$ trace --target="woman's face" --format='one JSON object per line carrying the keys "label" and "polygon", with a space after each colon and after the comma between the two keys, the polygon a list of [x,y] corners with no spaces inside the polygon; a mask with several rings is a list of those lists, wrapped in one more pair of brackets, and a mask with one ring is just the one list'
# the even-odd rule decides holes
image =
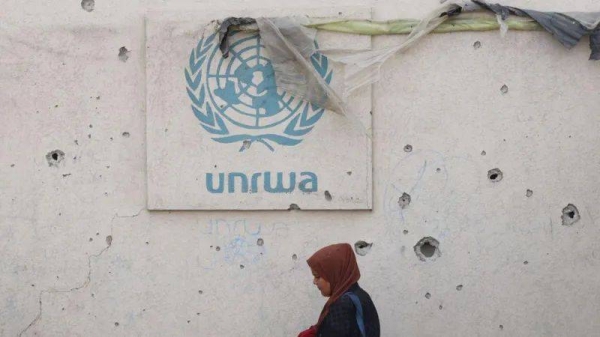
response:
{"label": "woman's face", "polygon": [[314,279],[313,278],[313,283],[319,290],[323,296],[327,297],[331,296],[331,284],[315,271],[311,269]]}

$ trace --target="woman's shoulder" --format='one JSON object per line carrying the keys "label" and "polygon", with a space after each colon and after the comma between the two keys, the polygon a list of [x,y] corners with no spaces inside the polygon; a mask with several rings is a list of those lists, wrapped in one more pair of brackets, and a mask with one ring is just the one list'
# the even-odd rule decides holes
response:
{"label": "woman's shoulder", "polygon": [[329,311],[331,313],[334,311],[353,311],[355,310],[353,302],[350,296],[349,296],[345,294],[341,296],[341,297],[331,304]]}

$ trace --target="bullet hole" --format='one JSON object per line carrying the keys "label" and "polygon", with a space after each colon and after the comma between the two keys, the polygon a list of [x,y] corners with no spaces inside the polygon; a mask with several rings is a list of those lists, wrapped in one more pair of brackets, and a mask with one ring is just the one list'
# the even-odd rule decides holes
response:
{"label": "bullet hole", "polygon": [[62,174],[63,178],[70,176],[71,176],[71,173],[66,173],[68,174]]}
{"label": "bullet hole", "polygon": [[128,60],[130,51],[125,47],[124,46],[119,49],[119,53],[118,55],[119,59],[123,62],[125,62]]}
{"label": "bullet hole", "polygon": [[260,237],[257,241],[257,245],[259,246],[263,246],[264,244],[264,240],[261,238]]}
{"label": "bullet hole", "polygon": [[89,238],[89,242],[92,242],[93,240],[93,238]]}
{"label": "bullet hole", "polygon": [[31,287],[35,287],[35,284],[31,284]]}
{"label": "bullet hole", "polygon": [[93,128],[93,125],[91,124],[90,123],[89,128]]}
{"label": "bullet hole", "polygon": [[443,308],[443,306],[441,305],[439,305],[439,310],[442,310]]}
{"label": "bullet hole", "polygon": [[481,154],[483,156],[487,155],[486,154],[486,151],[482,151]]}
{"label": "bullet hole", "polygon": [[99,236],[99,232],[98,233],[97,231],[96,236]]}
{"label": "bullet hole", "polygon": [[201,314],[198,312],[195,314],[198,316]]}
{"label": "bullet hole", "polygon": [[410,232],[407,230],[403,230],[403,234],[406,235]]}
{"label": "bullet hole", "polygon": [[128,132],[123,132],[122,135],[123,137],[128,138],[130,137],[130,133]]}
{"label": "bullet hole", "polygon": [[81,5],[82,9],[88,12],[92,12],[94,10],[95,2],[94,0],[82,0],[81,3]]}
{"label": "bullet hole", "polygon": [[197,292],[201,295],[204,293],[202,292],[204,291],[200,290]]}
{"label": "bullet hole", "polygon": [[115,322],[114,325],[116,327],[120,326],[119,325],[119,322]]}
{"label": "bullet hole", "polygon": [[109,246],[111,246],[112,242],[113,239],[111,235],[110,235],[106,237],[106,244]]}
{"label": "bullet hole", "polygon": [[99,99],[102,97],[98,96],[96,98],[97,100],[101,100]]}
{"label": "bullet hole", "polygon": [[456,288],[457,291],[461,291],[463,289],[463,285],[461,284],[462,285],[457,285]]}
{"label": "bullet hole", "polygon": [[243,143],[243,149],[249,149],[251,145],[251,141],[248,140],[244,140]]}
{"label": "bullet hole", "polygon": [[502,330],[504,329],[503,325],[499,325],[499,329]]}
{"label": "bullet hole", "polygon": [[475,41],[473,45],[474,50],[475,49],[479,49],[481,46],[481,42],[479,41]]}
{"label": "bullet hole", "polygon": [[408,144],[404,146],[404,151],[408,153],[411,152],[412,152],[413,148],[412,149],[412,145]]}
{"label": "bullet hole", "polygon": [[216,251],[220,251],[221,249],[218,245],[215,249]]}
{"label": "bullet hole", "polygon": [[524,265],[528,265],[529,262],[528,261],[524,261],[523,263]]}
{"label": "bullet hole", "polygon": [[531,197],[533,195],[533,191],[529,189],[527,189],[526,193],[526,197]]}
{"label": "bullet hole", "polygon": [[59,150],[55,150],[50,152],[45,156],[50,167],[58,167],[58,164],[64,160],[65,153],[63,151]]}
{"label": "bullet hole", "polygon": [[63,307],[62,310],[63,311],[66,309]]}
{"label": "bullet hole", "polygon": [[439,241],[431,237],[425,237],[420,240],[417,243],[414,247],[414,251],[417,256],[421,261],[434,260],[436,258],[441,256],[441,252],[439,249]]}
{"label": "bullet hole", "polygon": [[503,174],[501,170],[497,168],[495,168],[488,171],[488,179],[492,182],[498,182],[502,180],[503,178]]}
{"label": "bullet hole", "polygon": [[187,320],[188,325],[191,321],[189,320]]}
{"label": "bullet hole", "polygon": [[426,293],[425,296],[426,299],[430,299],[431,298],[431,294],[430,293]]}
{"label": "bullet hole", "polygon": [[507,94],[508,92],[508,86],[504,84],[501,88],[500,91],[501,89],[502,94]]}
{"label": "bullet hole", "polygon": [[292,256],[292,260],[296,261],[298,257],[296,256],[298,255],[294,254]]}
{"label": "bullet hole", "polygon": [[15,167],[15,164],[11,164],[10,167]]}
{"label": "bullet hole", "polygon": [[352,175],[352,171],[347,171],[347,173],[346,171],[347,175],[351,176]]}
{"label": "bullet hole", "polygon": [[574,224],[578,221],[580,220],[580,215],[578,210],[576,206],[572,204],[568,204],[562,211],[562,215],[561,217],[563,226],[570,226]]}
{"label": "bullet hole", "polygon": [[364,256],[368,254],[372,247],[373,243],[367,243],[367,242],[360,240],[362,241],[357,241],[354,246],[356,254],[361,255],[359,256]]}
{"label": "bullet hole", "polygon": [[59,107],[59,106],[58,104],[53,107],[57,108]]}
{"label": "bullet hole", "polygon": [[411,197],[409,194],[405,193],[403,193],[403,195],[399,198],[398,203],[398,204],[400,207],[400,208],[404,209],[409,205],[411,201]]}
{"label": "bullet hole", "polygon": [[92,137],[92,135],[90,134],[88,134],[88,139],[91,139]]}
{"label": "bullet hole", "polygon": [[148,245],[149,245],[149,241],[146,241],[145,244]]}
{"label": "bullet hole", "polygon": [[289,206],[288,210],[301,210],[301,209],[297,204],[293,203]]}
{"label": "bullet hole", "polygon": [[238,266],[241,268],[239,269],[243,269],[246,267],[243,265]]}
{"label": "bullet hole", "polygon": [[441,172],[441,168],[436,168],[436,172],[439,172],[437,173]]}
{"label": "bullet hole", "polygon": [[332,200],[332,196],[329,191],[325,191],[324,194],[327,201],[331,201]]}

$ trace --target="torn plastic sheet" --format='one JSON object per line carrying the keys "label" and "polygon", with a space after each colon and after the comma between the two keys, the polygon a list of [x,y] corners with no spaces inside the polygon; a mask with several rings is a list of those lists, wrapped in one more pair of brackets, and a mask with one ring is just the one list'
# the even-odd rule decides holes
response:
{"label": "torn plastic sheet", "polygon": [[256,23],[256,20],[252,18],[242,18],[230,17],[221,22],[218,30],[219,36],[219,47],[222,54],[225,59],[229,56],[230,41],[230,36],[233,26],[247,25]]}
{"label": "torn plastic sheet", "polygon": [[380,69],[384,62],[393,56],[408,49],[446,20],[451,15],[455,15],[460,12],[461,7],[455,4],[447,4],[433,11],[416,25],[405,41],[399,45],[377,50],[342,52],[338,53],[323,51],[326,56],[330,59],[344,64],[344,86],[342,96],[345,101],[353,92],[366,85],[372,84],[380,79]]}
{"label": "torn plastic sheet", "polygon": [[257,23],[261,38],[269,55],[275,74],[276,83],[278,87],[293,95],[300,97],[314,104],[336,112],[343,113],[344,109],[342,100],[317,72],[310,61],[311,56],[316,52],[315,40],[316,30],[303,27],[308,23],[308,18],[289,18],[258,18]]}
{"label": "torn plastic sheet", "polygon": [[[312,42],[315,32],[306,28],[309,19],[294,18],[260,19],[256,22],[264,44],[269,52],[274,69],[277,86],[296,96],[301,97],[315,104],[337,112],[345,112],[344,103],[352,93],[363,86],[379,81],[381,65],[389,58],[409,48],[432,31],[440,32],[470,30],[488,30],[493,27],[490,23],[469,27],[458,22],[462,16],[461,11],[470,11],[479,7],[494,13],[498,21],[495,25],[504,34],[509,27],[524,30],[538,29],[536,23],[552,34],[567,48],[571,48],[578,43],[584,35],[590,35],[591,60],[600,60],[600,13],[567,13],[543,12],[491,4],[478,0],[473,0],[477,7],[471,3],[459,5],[450,3],[436,9],[416,24],[412,23],[404,24],[400,31],[412,28],[407,39],[400,45],[378,50],[354,51],[319,50],[332,61],[339,62],[343,67],[344,78],[342,91],[337,93],[315,72],[310,63],[310,56],[316,51]],[[338,26],[340,32],[378,35],[388,33],[385,28],[373,32],[365,30],[360,21],[354,21],[352,25],[347,21]],[[224,32],[221,24],[221,36],[226,38],[229,27],[237,23],[229,18]],[[509,15],[514,15],[526,21],[512,21],[508,19]],[[458,24],[444,24],[451,15]],[[330,26],[321,25],[329,30],[337,24],[333,20]],[[362,21],[372,27],[379,23]]]}
{"label": "torn plastic sheet", "polygon": [[530,17],[542,26],[546,30],[550,33],[566,47],[570,49],[576,45],[584,35],[590,35],[591,60],[600,60],[600,35],[600,12],[590,13],[569,13],[543,12],[527,9],[523,9],[495,4],[489,4],[484,1],[478,0],[473,0],[474,3],[485,9],[493,12],[504,20],[511,14],[522,17]]}
{"label": "torn plastic sheet", "polygon": [[[345,112],[344,103],[352,92],[363,86],[377,81],[380,76],[380,67],[386,60],[397,53],[407,49],[442,23],[451,15],[455,15],[460,12],[461,7],[455,4],[447,4],[432,12],[417,25],[404,43],[398,46],[379,50],[355,51],[335,51],[321,50],[329,59],[343,64],[344,72],[342,100],[316,72],[309,61],[311,55],[316,51],[312,41],[313,32],[303,27],[308,21],[302,24],[300,19],[281,18],[275,19],[259,18],[257,22],[263,43],[268,51],[274,68],[277,86],[296,96],[301,97],[313,103],[337,112]],[[300,35],[301,30],[306,33]]]}

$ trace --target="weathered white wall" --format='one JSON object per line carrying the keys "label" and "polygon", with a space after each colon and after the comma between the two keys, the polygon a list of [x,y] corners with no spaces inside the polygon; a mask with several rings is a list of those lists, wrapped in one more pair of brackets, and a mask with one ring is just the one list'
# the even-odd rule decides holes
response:
{"label": "weathered white wall", "polygon": [[[382,81],[374,86],[373,126],[374,204],[373,212],[147,212],[145,176],[144,49],[142,13],[148,9],[176,10],[214,6],[208,1],[136,1],[96,0],[94,12],[83,11],[78,0],[56,2],[3,0],[0,16],[0,110],[2,115],[0,161],[0,336],[55,336],[291,336],[315,321],[323,301],[313,287],[305,259],[317,248],[335,242],[374,241],[373,249],[359,260],[363,275],[362,284],[372,295],[380,313],[383,336],[599,336],[600,297],[599,190],[600,63],[588,61],[587,41],[569,52],[545,33],[510,33],[503,40],[497,32],[431,36],[404,55],[386,64]],[[375,18],[420,17],[439,3],[435,1],[332,1],[331,6],[373,5]],[[530,0],[505,3],[542,9],[598,11],[596,0],[559,1]],[[420,262],[412,248],[425,235],[439,239],[442,256],[433,261]],[[287,4],[272,0],[233,2],[221,6],[323,6],[321,1],[302,0]],[[578,207],[582,219],[570,227],[561,225],[561,210],[570,203]],[[57,167],[49,167],[45,154],[60,149],[66,157]],[[505,175],[499,183],[488,182],[487,170],[498,167]],[[375,47],[399,42],[402,37],[374,38]],[[412,196],[411,204],[402,211],[397,202],[404,191]],[[125,63],[117,56],[122,45],[131,51]],[[404,152],[404,145],[412,144],[413,152]],[[499,92],[505,83],[509,93]]]}

